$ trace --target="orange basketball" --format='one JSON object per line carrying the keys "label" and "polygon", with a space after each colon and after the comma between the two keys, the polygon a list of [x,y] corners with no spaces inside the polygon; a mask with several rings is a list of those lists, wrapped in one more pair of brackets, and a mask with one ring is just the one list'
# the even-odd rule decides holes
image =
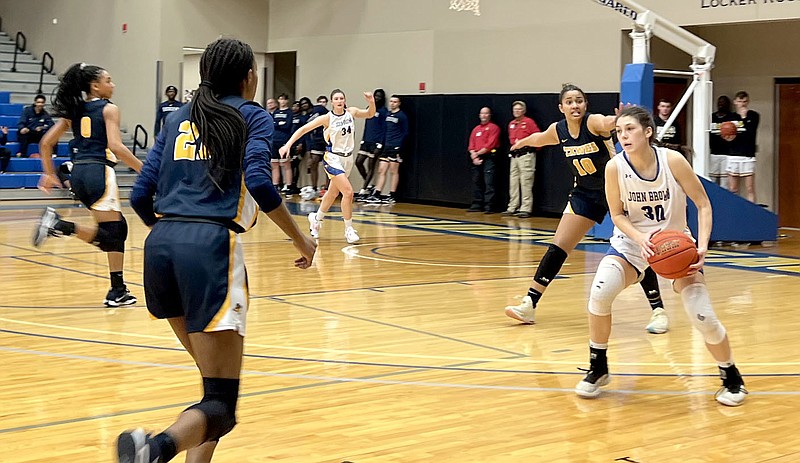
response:
{"label": "orange basketball", "polygon": [[733,122],[727,121],[720,124],[720,135],[724,140],[728,141],[732,141],[736,137],[737,133],[737,127]]}
{"label": "orange basketball", "polygon": [[681,278],[687,275],[689,271],[689,266],[698,260],[696,245],[690,236],[680,231],[672,230],[665,230],[654,235],[651,239],[651,241],[655,247],[655,255],[648,259],[651,268],[659,275],[668,279],[676,279]]}

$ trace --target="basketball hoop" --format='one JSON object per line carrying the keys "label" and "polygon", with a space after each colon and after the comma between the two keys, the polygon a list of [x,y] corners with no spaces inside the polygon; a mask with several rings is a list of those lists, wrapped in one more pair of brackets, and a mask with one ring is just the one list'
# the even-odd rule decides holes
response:
{"label": "basketball hoop", "polygon": [[480,0],[450,0],[450,9],[458,11],[472,11],[475,16],[480,16],[480,11],[479,6]]}

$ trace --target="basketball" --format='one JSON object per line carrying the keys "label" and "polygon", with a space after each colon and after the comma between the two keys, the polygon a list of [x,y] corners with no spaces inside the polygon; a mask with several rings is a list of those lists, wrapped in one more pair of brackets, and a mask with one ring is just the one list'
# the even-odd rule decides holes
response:
{"label": "basketball", "polygon": [[737,133],[737,127],[733,122],[727,121],[720,124],[720,135],[724,140],[728,141],[732,141],[736,137]]}
{"label": "basketball", "polygon": [[38,153],[32,153],[29,157],[33,159],[37,159],[41,158],[41,155]]}
{"label": "basketball", "polygon": [[654,235],[651,239],[651,241],[655,247],[655,254],[648,259],[651,268],[659,275],[668,279],[676,279],[681,278],[687,275],[689,271],[689,266],[697,261],[698,257],[696,246],[694,242],[690,236],[680,231],[672,230],[665,230]]}

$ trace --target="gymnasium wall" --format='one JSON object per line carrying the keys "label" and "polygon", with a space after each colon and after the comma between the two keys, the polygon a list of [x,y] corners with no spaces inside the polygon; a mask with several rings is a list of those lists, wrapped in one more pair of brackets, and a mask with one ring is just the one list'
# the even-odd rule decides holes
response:
{"label": "gymnasium wall", "polygon": [[[154,123],[156,98],[163,98],[163,88],[156,90],[156,60],[164,61],[164,86],[171,84],[180,86],[180,64],[183,59],[183,46],[204,47],[221,35],[234,36],[250,43],[256,52],[266,51],[267,35],[268,0],[228,0],[221,2],[210,0],[25,0],[0,0],[0,15],[3,19],[4,30],[12,36],[22,29],[28,39],[28,48],[38,56],[47,50],[54,56],[56,71],[61,74],[73,62],[87,62],[100,65],[108,69],[117,85],[114,100],[121,108],[123,128],[131,130],[139,122],[151,131]],[[127,24],[127,32],[122,32],[122,24]],[[53,17],[58,19],[58,24],[52,24]]]}

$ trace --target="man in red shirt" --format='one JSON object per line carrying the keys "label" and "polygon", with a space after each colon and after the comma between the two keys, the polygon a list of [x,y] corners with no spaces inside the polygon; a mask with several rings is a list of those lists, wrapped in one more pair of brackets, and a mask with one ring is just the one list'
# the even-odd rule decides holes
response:
{"label": "man in red shirt", "polygon": [[473,202],[467,212],[478,212],[482,210],[487,214],[493,213],[492,206],[492,200],[494,196],[494,182],[495,162],[494,155],[499,145],[500,128],[491,121],[491,109],[483,106],[479,114],[480,124],[472,130],[469,142],[469,151],[472,162],[472,178],[474,186]]}
{"label": "man in red shirt", "polygon": [[[503,215],[509,216],[514,215],[521,218],[531,217],[533,205],[532,191],[534,180],[536,157],[534,148],[526,147],[521,149],[509,151],[510,163],[509,204]],[[532,134],[541,131],[531,118],[526,116],[526,104],[522,101],[515,101],[512,106],[514,118],[508,125],[509,142],[513,146],[517,141],[523,139]]]}

